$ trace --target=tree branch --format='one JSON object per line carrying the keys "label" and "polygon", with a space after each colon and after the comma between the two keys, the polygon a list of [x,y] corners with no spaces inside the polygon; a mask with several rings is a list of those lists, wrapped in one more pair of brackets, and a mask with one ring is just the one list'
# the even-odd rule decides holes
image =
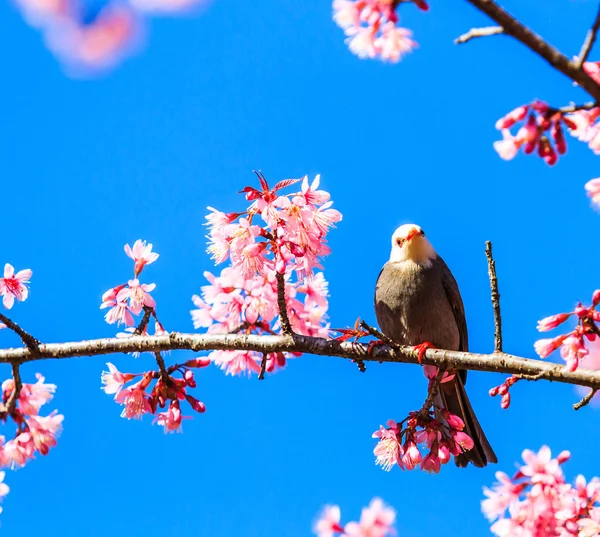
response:
{"label": "tree branch", "polygon": [[6,415],[9,415],[13,413],[16,407],[17,402],[19,398],[22,387],[22,381],[20,376],[19,363],[12,363],[12,371],[14,383],[14,388],[10,395],[3,412],[2,413]]}
{"label": "tree branch", "polygon": [[[292,352],[339,357],[364,362],[418,363],[412,347],[398,347],[394,349],[384,345],[373,348],[369,354],[367,344],[347,342],[297,335],[292,339],[285,336],[256,335],[198,334],[172,333],[168,335],[124,338],[111,338],[52,344],[40,344],[38,353],[32,353],[28,348],[0,349],[0,363],[17,364],[45,359],[60,359],[84,356],[96,356],[120,353],[143,352],[159,352],[177,350],[190,350],[195,352],[215,350],[248,350],[263,353]],[[435,349],[427,349],[422,362],[446,369],[466,369],[500,373],[536,376],[540,379],[600,389],[600,371],[580,369],[570,373],[563,365],[518,357],[503,353],[483,354]]]}
{"label": "tree branch", "polygon": [[580,69],[587,59],[591,51],[597,36],[598,31],[600,28],[600,6],[599,6],[597,14],[593,24],[587,34],[577,59],[576,64]]}
{"label": "tree branch", "polygon": [[504,28],[500,26],[489,26],[491,27],[477,28],[473,28],[467,32],[461,35],[454,40],[454,44],[462,44],[466,43],[472,39],[497,35],[504,33]]}
{"label": "tree branch", "polygon": [[486,14],[503,28],[505,34],[510,35],[522,43],[535,53],[544,59],[553,67],[578,84],[596,100],[600,100],[600,87],[584,70],[547,42],[540,36],[525,26],[492,0],[466,0],[473,6]]}
{"label": "tree branch", "polygon": [[288,315],[287,306],[285,295],[285,279],[284,274],[277,272],[276,276],[277,286],[277,300],[279,311],[281,328],[284,335],[288,336],[292,336],[293,332]]}
{"label": "tree branch", "polygon": [[10,319],[1,313],[0,314],[0,322],[4,323],[5,325],[19,336],[23,342],[32,352],[36,352],[40,342],[36,339]]}
{"label": "tree branch", "polygon": [[486,241],[485,246],[485,252],[488,264],[488,270],[491,292],[491,299],[493,307],[495,331],[495,343],[494,352],[501,353],[503,345],[502,336],[502,326],[500,306],[500,296],[498,288],[498,283],[495,266],[495,262],[493,258],[492,249],[492,244],[490,241]]}

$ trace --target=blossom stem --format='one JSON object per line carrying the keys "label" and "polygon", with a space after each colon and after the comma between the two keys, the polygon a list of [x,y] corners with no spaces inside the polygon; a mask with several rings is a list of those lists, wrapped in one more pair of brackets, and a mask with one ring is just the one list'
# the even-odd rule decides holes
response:
{"label": "blossom stem", "polygon": [[285,279],[284,274],[277,272],[276,276],[277,284],[277,299],[280,317],[280,321],[283,334],[286,336],[294,336],[288,315],[287,306],[285,295]]}
{"label": "blossom stem", "polygon": [[485,37],[502,34],[504,33],[504,28],[501,26],[489,26],[491,27],[474,28],[456,38],[454,42],[456,44],[462,44],[466,43],[472,39],[477,38]]}
{"label": "blossom stem", "polygon": [[495,343],[494,352],[501,353],[503,348],[502,331],[502,325],[500,305],[500,295],[498,287],[498,281],[496,273],[495,262],[492,251],[492,244],[490,241],[486,241],[485,246],[485,252],[488,264],[488,270],[491,292],[491,298],[494,316],[495,336]]}
{"label": "blossom stem", "polygon": [[577,67],[581,69],[583,65],[587,59],[591,51],[596,39],[598,31],[600,28],[600,6],[599,6],[596,17],[592,26],[586,35],[585,39],[577,59],[576,63]]}
{"label": "blossom stem", "polygon": [[10,319],[1,313],[0,314],[0,321],[13,331],[18,335],[29,350],[33,353],[37,352],[39,347],[40,342],[23,329]]}
{"label": "blossom stem", "polygon": [[1,413],[6,416],[10,415],[14,412],[22,387],[22,381],[20,376],[19,363],[12,363],[12,372],[14,383],[14,388],[6,404],[4,412]]}

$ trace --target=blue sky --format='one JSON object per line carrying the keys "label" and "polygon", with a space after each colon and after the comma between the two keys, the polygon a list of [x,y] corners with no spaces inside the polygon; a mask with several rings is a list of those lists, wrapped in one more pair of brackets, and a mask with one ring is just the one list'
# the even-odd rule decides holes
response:
{"label": "blue sky", "polygon": [[[139,237],[152,242],[162,257],[145,271],[146,281],[154,281],[160,316],[168,330],[191,331],[190,298],[203,282],[202,271],[212,270],[201,225],[207,204],[229,212],[245,207],[235,192],[253,180],[252,169],[262,169],[269,180],[319,173],[344,219],[330,237],[332,252],[324,267],[331,289],[331,324],[347,327],[359,316],[374,322],[372,295],[378,271],[389,255],[389,236],[400,223],[418,222],[456,275],[466,304],[472,350],[486,352],[493,348],[493,327],[483,241],[493,240],[500,281],[506,351],[532,358],[536,319],[571,308],[576,300],[588,300],[595,287],[600,252],[594,247],[598,218],[584,195],[583,182],[598,175],[593,153],[571,139],[569,153],[552,170],[534,156],[503,163],[492,150],[497,117],[538,96],[557,106],[585,99],[579,89],[508,38],[495,37],[456,47],[452,38],[487,21],[466,3],[434,2],[428,15],[406,6],[401,13],[421,47],[397,66],[356,59],[345,47],[341,30],[332,23],[330,3],[322,0],[233,2],[217,0],[201,17],[152,20],[148,46],[108,76],[88,81],[66,79],[36,32],[25,25],[8,1],[0,3],[0,56],[3,67],[0,162],[4,199],[0,262],[34,269],[30,299],[14,308],[13,317],[42,341],[52,342],[114,335],[98,308],[102,292],[130,275],[131,265],[121,248]],[[344,359],[304,356],[264,382],[226,377],[215,367],[199,373],[197,392],[209,410],[184,425],[184,435],[166,435],[149,421],[127,422],[119,417],[120,409],[99,388],[104,358],[83,358],[26,365],[25,380],[39,371],[59,387],[53,403],[66,417],[58,448],[5,478],[11,488],[0,523],[6,534],[104,537],[114,535],[255,537],[306,536],[323,503],[338,502],[347,521],[377,494],[397,509],[399,536],[426,537],[441,531],[459,537],[490,532],[479,508],[482,486],[491,484],[497,468],[511,472],[523,448],[571,449],[568,475],[593,474],[598,441],[597,410],[589,407],[575,414],[570,405],[578,398],[571,387],[538,383],[513,387],[513,404],[507,412],[486,391],[503,380],[499,375],[471,373],[467,390],[501,462],[495,468],[458,470],[449,464],[440,475],[382,470],[374,465],[372,432],[389,418],[400,419],[422,403],[426,383],[418,367],[373,364],[364,375]],[[512,1],[506,5],[569,54],[576,54],[597,6],[586,0],[524,4]],[[151,358],[110,357],[122,370],[152,367]],[[1,346],[19,344],[3,332]]]}

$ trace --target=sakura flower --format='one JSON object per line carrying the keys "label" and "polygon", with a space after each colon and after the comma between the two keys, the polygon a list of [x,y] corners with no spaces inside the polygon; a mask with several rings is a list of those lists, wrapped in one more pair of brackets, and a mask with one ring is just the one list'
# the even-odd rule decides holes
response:
{"label": "sakura flower", "polygon": [[178,401],[174,400],[170,405],[168,410],[166,412],[158,413],[153,422],[164,427],[165,434],[168,433],[181,432],[181,424],[183,418]]}
{"label": "sakura flower", "polygon": [[134,270],[135,279],[139,275],[145,266],[154,262],[158,259],[159,255],[157,252],[152,252],[153,244],[146,244],[146,242],[139,239],[134,242],[133,248],[126,244],[124,248],[126,255],[135,261]]}
{"label": "sakura flower", "polygon": [[110,308],[105,317],[106,322],[109,324],[124,324],[127,326],[132,326],[135,324],[130,307],[123,301],[118,302],[115,300],[107,302],[103,302],[100,307],[101,309],[106,308]]}
{"label": "sakura flower", "polygon": [[31,416],[27,421],[32,441],[37,451],[43,455],[47,455],[51,447],[57,446],[57,436],[60,432],[62,428],[61,426],[64,416],[59,414],[55,411],[46,417],[38,416]]}
{"label": "sakura flower", "polygon": [[387,22],[382,27],[382,35],[375,40],[375,47],[379,52],[382,59],[395,63],[399,62],[403,56],[412,51],[418,44],[411,39],[412,33],[409,29],[405,28],[397,27],[391,22]]}
{"label": "sakura flower", "polygon": [[561,356],[567,363],[567,367],[570,371],[574,371],[577,369],[580,359],[587,355],[589,351],[588,351],[583,342],[582,338],[574,335],[569,335],[563,342],[561,349]]}
{"label": "sakura flower", "polygon": [[211,360],[229,375],[247,374],[249,377],[253,372],[257,374],[260,373],[260,366],[257,362],[257,358],[252,352],[246,351],[228,351],[218,350],[210,353]]}
{"label": "sakura flower", "polygon": [[0,296],[3,296],[3,303],[6,309],[10,309],[13,307],[15,299],[19,301],[24,301],[27,299],[29,290],[27,286],[32,275],[32,271],[29,269],[21,270],[15,274],[12,264],[6,263],[4,269],[4,277],[0,279]]}
{"label": "sakura flower", "polygon": [[566,335],[562,335],[554,338],[542,339],[539,340],[534,343],[534,348],[538,355],[542,358],[546,358],[553,352],[560,347],[567,337]]}
{"label": "sakura flower", "polygon": [[27,432],[22,432],[13,439],[6,442],[4,446],[4,455],[8,463],[12,467],[23,467],[29,460],[34,458],[35,446],[31,433]]}
{"label": "sakura flower", "polygon": [[126,406],[120,416],[129,419],[140,419],[144,414],[152,412],[152,410],[144,387],[139,382],[137,384],[129,388],[125,388],[118,392],[115,398],[117,402]]}
{"label": "sakura flower", "polygon": [[585,184],[585,189],[593,204],[600,206],[600,178],[596,178],[598,179],[593,179],[589,181]]}
{"label": "sakura flower", "polygon": [[316,533],[318,537],[333,537],[335,533],[343,533],[344,529],[340,525],[341,515],[339,506],[335,505],[326,505],[314,527],[314,533]]}
{"label": "sakura flower", "polygon": [[136,315],[140,313],[145,306],[153,309],[156,305],[154,298],[149,293],[153,291],[156,286],[154,283],[150,284],[140,284],[138,278],[128,281],[128,287],[123,288],[117,295],[116,302],[119,303],[129,300],[129,310]]}
{"label": "sakura flower", "polygon": [[360,525],[367,536],[382,536],[389,533],[396,519],[396,513],[394,509],[386,505],[381,498],[373,498],[368,507],[362,509],[360,521]]}
{"label": "sakura flower", "polygon": [[[45,384],[45,378],[40,374],[36,373],[37,382],[34,384],[24,383],[21,390],[19,398],[19,409],[21,413],[31,416],[37,415],[42,406],[52,399],[56,389],[56,384]],[[9,379],[2,384],[2,389],[4,393],[11,392],[14,388],[14,383],[13,379]]]}
{"label": "sakura flower", "polygon": [[101,381],[103,386],[100,388],[107,394],[117,394],[121,391],[125,384],[129,379],[126,377],[133,377],[130,375],[125,375],[119,371],[112,363],[106,363],[110,371],[103,371],[101,375]]}
{"label": "sakura flower", "polygon": [[373,438],[379,438],[379,441],[373,452],[376,457],[376,464],[381,465],[383,470],[388,471],[396,464],[402,466],[402,462],[401,458],[403,454],[403,450],[398,439],[398,430],[394,422],[388,422],[389,428],[380,427],[379,431],[372,434]]}
{"label": "sakura flower", "polygon": [[563,313],[551,316],[538,321],[537,329],[541,332],[552,330],[567,320],[571,314]]}

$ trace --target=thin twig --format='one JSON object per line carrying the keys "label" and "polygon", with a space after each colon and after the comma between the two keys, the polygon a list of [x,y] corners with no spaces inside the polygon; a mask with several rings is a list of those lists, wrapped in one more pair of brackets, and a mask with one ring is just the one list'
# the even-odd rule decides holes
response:
{"label": "thin twig", "polygon": [[563,114],[572,113],[577,111],[586,110],[590,110],[599,106],[597,102],[590,102],[577,105],[574,104],[558,108],[550,108],[547,114],[552,115],[557,112]]}
{"label": "thin twig", "polygon": [[143,334],[146,329],[153,311],[153,308],[147,306],[143,306],[144,314],[139,324],[134,331],[132,335],[139,335]]}
{"label": "thin twig", "polygon": [[542,379],[543,377],[543,373],[539,373],[535,375],[519,374],[512,375],[518,380],[537,381]]}
{"label": "thin twig", "polygon": [[461,35],[454,40],[454,44],[462,44],[466,43],[472,39],[477,38],[485,37],[502,34],[504,33],[504,28],[501,26],[492,26],[488,27],[478,28],[473,28],[467,32]]}
{"label": "thin twig", "polygon": [[360,326],[374,337],[380,340],[390,347],[395,349],[399,345],[390,338],[374,327],[371,326],[364,321],[360,321]]}
{"label": "thin twig", "polygon": [[419,412],[420,415],[429,417],[429,410],[434,402],[435,398],[439,392],[439,388],[445,372],[446,371],[440,368],[436,376],[432,381],[429,386],[428,391],[428,395],[424,403]]}
{"label": "thin twig", "polygon": [[491,298],[493,307],[495,331],[495,346],[494,348],[496,353],[501,353],[503,344],[502,337],[502,327],[500,305],[500,296],[498,288],[498,282],[496,274],[495,263],[492,253],[492,244],[490,241],[486,241],[485,246],[485,251],[488,264],[488,272],[491,290]]}
{"label": "thin twig", "polygon": [[261,363],[260,374],[259,372],[258,380],[264,380],[265,376],[267,361],[268,354],[267,353],[263,353]]}
{"label": "thin twig", "polygon": [[155,355],[156,361],[159,367],[160,373],[161,379],[162,377],[163,382],[166,382],[169,376],[164,360],[159,350],[154,353]]}
{"label": "thin twig", "polygon": [[596,100],[600,102],[600,87],[584,70],[579,68],[576,64],[554,47],[511,15],[493,0],[466,0],[477,9],[487,15],[504,29],[505,34],[512,36],[550,64],[554,68],[578,84]]}
{"label": "thin twig", "polygon": [[363,360],[361,359],[357,359],[355,360],[354,360],[357,365],[360,372],[362,373],[366,372],[366,366]]}
{"label": "thin twig", "polygon": [[596,39],[598,31],[600,28],[600,5],[599,7],[594,22],[587,34],[579,54],[575,63],[577,67],[581,69],[583,65],[586,61],[591,51]]}
{"label": "thin twig", "polygon": [[599,388],[594,388],[590,390],[586,396],[582,398],[579,402],[573,405],[574,410],[578,410],[589,404],[597,392]]}
{"label": "thin twig", "polygon": [[279,311],[282,333],[287,336],[293,336],[293,332],[288,314],[285,293],[285,279],[284,274],[277,272],[276,276],[277,286],[277,300]]}
{"label": "thin twig", "polygon": [[5,407],[5,413],[10,416],[15,410],[16,406],[22,387],[22,381],[20,376],[19,365],[17,362],[12,365],[12,372],[14,383],[14,388],[10,395]]}
{"label": "thin twig", "polygon": [[7,327],[16,333],[21,339],[27,348],[33,352],[37,352],[40,342],[20,327],[14,322],[10,319],[1,313],[0,314],[0,322],[4,323]]}

